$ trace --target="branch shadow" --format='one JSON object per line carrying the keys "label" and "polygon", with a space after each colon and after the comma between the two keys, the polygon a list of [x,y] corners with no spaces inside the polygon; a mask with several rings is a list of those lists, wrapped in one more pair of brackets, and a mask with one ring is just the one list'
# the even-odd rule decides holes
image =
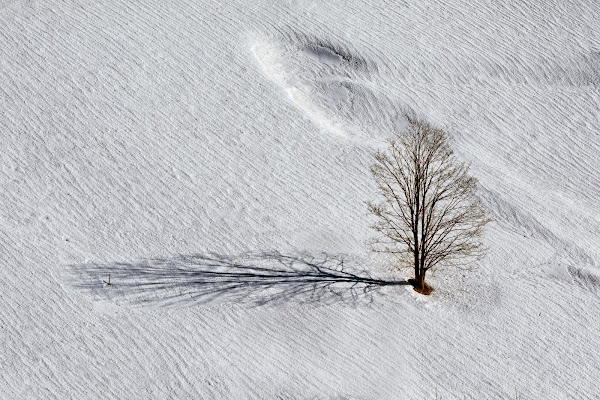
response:
{"label": "branch shadow", "polygon": [[390,280],[375,278],[343,257],[326,254],[315,257],[305,254],[288,255],[277,252],[245,253],[238,256],[229,256],[212,253],[187,255],[182,255],[172,258],[157,258],[128,263],[121,262],[102,264],[95,263],[70,265],[66,279],[71,287],[84,292],[96,300],[106,300],[140,306],[181,307],[197,304],[242,302],[258,305],[273,304],[292,301],[326,304],[335,302],[354,303],[361,301],[372,302],[374,294],[386,286],[410,285],[406,280]]}

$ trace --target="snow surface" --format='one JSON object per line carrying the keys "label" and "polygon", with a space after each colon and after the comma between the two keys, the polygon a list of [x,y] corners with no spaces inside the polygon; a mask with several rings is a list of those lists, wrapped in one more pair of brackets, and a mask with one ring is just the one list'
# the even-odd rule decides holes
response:
{"label": "snow surface", "polygon": [[[205,399],[225,398],[412,399],[445,398],[594,399],[600,397],[600,130],[600,8],[595,0],[569,1],[320,1],[103,0],[0,0],[0,392],[2,399]],[[489,255],[474,272],[440,270],[428,279],[436,291],[426,299],[401,282],[411,273],[394,271],[391,261],[369,254],[371,232],[364,202],[375,198],[375,186],[367,168],[386,137],[405,126],[407,113],[422,116],[451,133],[455,150],[480,180],[482,197],[494,220],[486,234]]]}

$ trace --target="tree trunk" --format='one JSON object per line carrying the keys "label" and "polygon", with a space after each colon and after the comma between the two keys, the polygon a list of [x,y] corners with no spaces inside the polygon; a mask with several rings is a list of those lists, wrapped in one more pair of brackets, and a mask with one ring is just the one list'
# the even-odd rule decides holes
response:
{"label": "tree trunk", "polygon": [[428,270],[420,269],[419,269],[418,273],[415,274],[415,278],[413,282],[412,281],[414,290],[420,293],[425,295],[429,295],[433,289],[425,282],[425,278],[426,272]]}
{"label": "tree trunk", "polygon": [[[418,251],[415,251],[414,254],[414,262],[415,278],[415,282],[419,281],[420,273],[421,269],[420,268],[420,264],[419,255]],[[423,279],[424,281],[424,276]]]}

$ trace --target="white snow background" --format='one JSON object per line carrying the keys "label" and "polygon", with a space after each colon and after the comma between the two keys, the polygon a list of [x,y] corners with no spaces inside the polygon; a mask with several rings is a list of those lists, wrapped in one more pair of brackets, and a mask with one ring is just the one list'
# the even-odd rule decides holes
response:
{"label": "white snow background", "polygon": [[[600,399],[600,118],[600,6],[595,0],[519,1],[459,0],[353,1],[71,0],[0,0],[0,399]],[[374,151],[405,125],[407,113],[423,117],[451,134],[453,148],[480,181],[482,196],[493,220],[484,238],[490,253],[475,272],[440,270],[428,279],[436,290],[427,298],[400,284],[411,272],[396,272],[390,260],[372,256],[368,243],[373,236],[365,202],[377,198],[369,169]]]}

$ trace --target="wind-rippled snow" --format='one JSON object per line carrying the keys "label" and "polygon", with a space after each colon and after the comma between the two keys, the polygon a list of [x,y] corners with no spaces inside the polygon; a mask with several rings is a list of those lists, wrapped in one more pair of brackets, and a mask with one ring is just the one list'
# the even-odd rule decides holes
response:
{"label": "wind-rippled snow", "polygon": [[[600,249],[600,10],[594,1],[489,2],[481,1],[280,2],[156,1],[0,1],[0,345],[0,397],[9,399],[288,398],[452,398],[593,399],[599,397]],[[375,186],[368,169],[374,153],[394,131],[405,126],[405,115],[418,115],[449,131],[459,158],[471,163],[493,221],[485,236],[490,253],[475,272],[440,270],[428,279],[436,291],[427,299],[399,283],[411,273],[394,272],[390,262],[368,253],[371,232],[364,202],[375,198]],[[207,281],[215,286],[218,302],[192,296]],[[128,291],[136,282],[161,285],[159,290]],[[276,301],[244,301],[259,296],[277,294]],[[329,290],[328,279],[348,279]],[[346,271],[363,280],[355,288]]]}

